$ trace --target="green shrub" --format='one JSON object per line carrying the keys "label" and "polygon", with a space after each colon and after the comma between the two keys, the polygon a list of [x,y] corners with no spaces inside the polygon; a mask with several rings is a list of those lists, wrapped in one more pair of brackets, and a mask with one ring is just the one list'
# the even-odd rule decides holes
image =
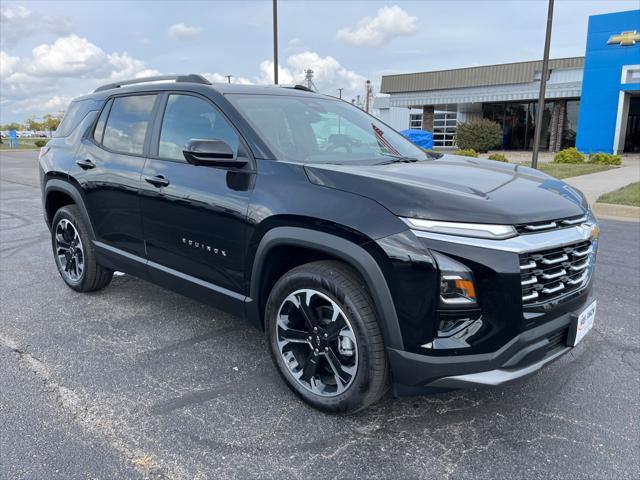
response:
{"label": "green shrub", "polygon": [[472,149],[478,152],[486,152],[490,149],[501,146],[503,141],[503,131],[500,125],[487,119],[480,119],[458,125],[456,135],[456,141],[459,148],[464,149]]}
{"label": "green shrub", "polygon": [[464,156],[478,158],[478,153],[473,149],[461,149],[456,151],[453,153],[457,155]]}
{"label": "green shrub", "polygon": [[560,151],[554,157],[554,163],[571,163],[569,164],[583,163],[585,160],[585,155],[577,150],[574,146]]}
{"label": "green shrub", "polygon": [[619,155],[609,154],[601,152],[596,153],[589,154],[589,163],[601,164],[608,165],[621,165],[621,156]]}
{"label": "green shrub", "polygon": [[36,140],[34,143],[35,146],[40,148],[45,146],[47,143],[47,141],[45,140]]}
{"label": "green shrub", "polygon": [[508,162],[508,160],[506,156],[502,154],[498,153],[494,153],[490,155],[489,154],[488,159],[491,160],[503,162]]}

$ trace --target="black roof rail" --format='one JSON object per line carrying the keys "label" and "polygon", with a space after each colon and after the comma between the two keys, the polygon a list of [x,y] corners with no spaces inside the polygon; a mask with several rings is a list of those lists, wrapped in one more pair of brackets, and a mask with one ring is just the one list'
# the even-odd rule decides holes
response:
{"label": "black roof rail", "polygon": [[169,81],[173,80],[177,83],[181,83],[185,82],[211,85],[211,82],[201,75],[195,74],[189,74],[187,75],[165,75],[132,79],[103,85],[95,89],[93,93],[118,88],[123,86],[144,83],[163,81]]}
{"label": "black roof rail", "polygon": [[277,86],[284,88],[295,89],[310,92],[317,93],[312,89],[300,84],[278,84]]}

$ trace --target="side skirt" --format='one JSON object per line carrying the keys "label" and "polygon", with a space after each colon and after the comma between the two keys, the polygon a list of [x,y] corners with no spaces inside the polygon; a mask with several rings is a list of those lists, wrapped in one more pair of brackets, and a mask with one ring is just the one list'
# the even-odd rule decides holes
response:
{"label": "side skirt", "polygon": [[126,273],[151,282],[158,285],[219,309],[236,316],[245,318],[246,305],[252,302],[251,298],[170,268],[95,240],[93,242],[95,247],[99,263],[108,268]]}

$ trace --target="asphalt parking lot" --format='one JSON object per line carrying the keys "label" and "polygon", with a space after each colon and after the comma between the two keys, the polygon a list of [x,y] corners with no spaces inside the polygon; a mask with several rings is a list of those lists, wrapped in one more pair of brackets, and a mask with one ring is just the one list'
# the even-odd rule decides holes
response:
{"label": "asphalt parking lot", "polygon": [[271,365],[262,334],[244,322],[130,276],[117,276],[108,288],[94,294],[79,294],[66,287],[56,272],[40,202],[35,152],[0,153],[0,479],[94,479],[165,478],[169,479],[248,478],[447,478],[617,479],[640,478],[640,253],[640,224],[603,220],[595,294],[599,302],[595,328],[575,350],[529,379],[505,387],[401,399],[387,397],[364,413],[345,417],[324,415],[305,406],[286,388]]}

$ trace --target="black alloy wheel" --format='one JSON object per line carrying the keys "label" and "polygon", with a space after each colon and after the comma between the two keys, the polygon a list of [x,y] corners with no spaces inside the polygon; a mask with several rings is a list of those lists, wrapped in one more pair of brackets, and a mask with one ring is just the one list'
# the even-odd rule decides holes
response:
{"label": "black alloy wheel", "polygon": [[276,283],[270,292],[265,311],[265,328],[272,358],[279,372],[291,390],[312,406],[328,413],[353,413],[365,408],[379,399],[388,388],[388,366],[384,344],[373,302],[361,277],[347,265],[337,261],[327,260],[301,265],[284,274]]}

